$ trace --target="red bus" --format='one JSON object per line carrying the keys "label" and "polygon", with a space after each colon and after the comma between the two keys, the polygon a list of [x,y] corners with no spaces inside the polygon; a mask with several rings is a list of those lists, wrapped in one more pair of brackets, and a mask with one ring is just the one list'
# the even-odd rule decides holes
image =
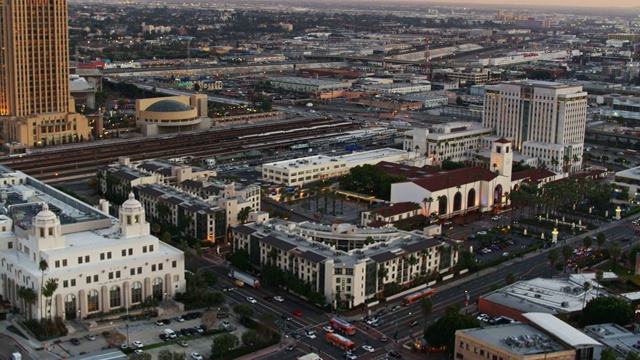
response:
{"label": "red bus", "polygon": [[333,317],[335,318],[333,318],[329,319],[329,325],[334,329],[348,335],[354,335],[356,332],[356,327],[353,325],[342,319]]}
{"label": "red bus", "polygon": [[433,296],[436,292],[436,290],[431,288],[428,288],[411,294],[404,297],[402,302],[403,306],[408,306],[421,299],[424,297],[429,297]]}
{"label": "red bus", "polygon": [[326,336],[326,340],[330,343],[339,348],[346,351],[354,351],[355,347],[355,343],[347,338],[344,337],[338,334],[332,333],[327,333]]}

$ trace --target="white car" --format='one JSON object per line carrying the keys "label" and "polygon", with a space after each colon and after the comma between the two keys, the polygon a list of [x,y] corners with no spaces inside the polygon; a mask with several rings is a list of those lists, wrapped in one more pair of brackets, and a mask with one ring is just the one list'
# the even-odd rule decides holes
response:
{"label": "white car", "polygon": [[136,349],[135,351],[134,349],[134,353],[138,355],[142,354],[144,351],[140,349]]}
{"label": "white car", "polygon": [[345,355],[348,360],[353,360],[357,359],[357,356],[351,352],[347,352],[346,355]]}
{"label": "white car", "polygon": [[487,235],[487,232],[485,231],[479,231],[478,230],[477,235]]}
{"label": "white car", "polygon": [[141,348],[143,347],[143,343],[140,341],[135,341],[131,343],[133,344],[132,345],[137,348]]}
{"label": "white car", "polygon": [[246,300],[251,303],[254,304],[258,303],[257,302],[257,300],[255,298],[251,297],[247,297]]}
{"label": "white car", "polygon": [[375,350],[372,346],[368,345],[362,345],[362,349],[368,352],[374,352]]}
{"label": "white car", "polygon": [[365,322],[369,325],[373,325],[372,324],[378,321],[378,319],[376,318],[371,318],[369,319]]}
{"label": "white car", "polygon": [[334,331],[333,327],[329,326],[324,326],[323,329],[325,332],[333,333]]}
{"label": "white car", "polygon": [[279,302],[284,302],[284,298],[281,296],[275,296],[274,295],[273,300]]}
{"label": "white car", "polygon": [[312,330],[307,330],[305,333],[306,337],[310,338],[311,339],[315,339],[316,337],[315,332]]}
{"label": "white car", "polygon": [[174,319],[179,322],[184,322],[185,320],[182,316],[178,316]]}
{"label": "white car", "polygon": [[203,360],[203,357],[197,352],[192,352],[191,354],[191,358],[195,360]]}

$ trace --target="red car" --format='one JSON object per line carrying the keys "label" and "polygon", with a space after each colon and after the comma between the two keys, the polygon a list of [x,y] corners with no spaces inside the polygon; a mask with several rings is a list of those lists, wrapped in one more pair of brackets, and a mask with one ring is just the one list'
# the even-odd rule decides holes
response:
{"label": "red car", "polygon": [[302,316],[302,312],[299,310],[293,310],[290,312],[294,315],[299,317]]}
{"label": "red car", "polygon": [[413,327],[417,326],[419,322],[416,320],[413,321],[408,324],[410,326],[408,327]]}

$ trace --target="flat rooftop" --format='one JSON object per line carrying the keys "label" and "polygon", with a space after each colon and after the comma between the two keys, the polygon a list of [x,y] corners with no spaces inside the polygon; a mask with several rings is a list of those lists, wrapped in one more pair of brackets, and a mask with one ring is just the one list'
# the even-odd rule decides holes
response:
{"label": "flat rooftop", "polygon": [[383,161],[385,157],[400,156],[406,156],[407,152],[402,150],[390,148],[384,148],[367,151],[354,152],[350,154],[338,155],[317,155],[288,160],[266,163],[262,166],[270,166],[282,168],[293,167],[302,167],[314,165],[327,164],[338,161],[349,163],[362,163],[368,161]]}
{"label": "flat rooftop", "polygon": [[[267,236],[278,239],[271,244],[287,251],[294,250],[312,257],[311,261],[319,263],[327,259],[332,259],[337,263],[343,263],[348,266],[352,266],[358,262],[370,259],[377,262],[384,262],[406,253],[419,251],[424,248],[429,248],[443,243],[442,241],[413,232],[400,231],[394,228],[379,228],[357,227],[355,233],[343,234],[346,230],[356,226],[348,223],[339,224],[337,233],[332,233],[332,225],[308,222],[295,223],[277,219],[270,219],[267,223],[242,225],[265,235],[263,239]],[[346,241],[365,240],[370,236],[375,242],[369,245],[347,251],[340,250],[327,243],[313,240],[313,238],[320,238]]]}
{"label": "flat rooftop", "polygon": [[513,323],[504,325],[492,326],[481,328],[457,330],[463,333],[467,334],[484,342],[504,349],[517,355],[524,356],[569,350],[572,349],[558,342],[542,331],[530,325],[522,323]]}

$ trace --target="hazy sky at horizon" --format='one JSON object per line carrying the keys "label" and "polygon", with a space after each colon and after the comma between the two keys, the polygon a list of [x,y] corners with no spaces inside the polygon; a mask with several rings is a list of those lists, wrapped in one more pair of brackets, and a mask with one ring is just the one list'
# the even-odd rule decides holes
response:
{"label": "hazy sky at horizon", "polygon": [[487,4],[504,5],[505,9],[512,5],[528,5],[543,6],[547,5],[549,6],[572,7],[603,7],[607,8],[640,7],[640,1],[636,0],[615,0],[611,2],[604,2],[601,0],[565,0],[560,2],[551,0],[538,0],[534,1],[528,0],[512,0],[508,1],[502,0],[452,0],[451,3],[468,4]]}

